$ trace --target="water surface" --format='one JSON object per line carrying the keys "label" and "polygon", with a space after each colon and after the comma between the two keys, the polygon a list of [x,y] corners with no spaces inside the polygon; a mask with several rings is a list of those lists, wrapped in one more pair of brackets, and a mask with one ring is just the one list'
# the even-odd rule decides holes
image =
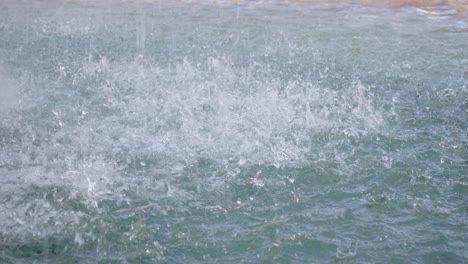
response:
{"label": "water surface", "polygon": [[226,2],[176,2],[6,1],[0,3],[0,263],[431,263],[468,263],[467,195],[468,139],[468,18],[447,7],[393,9],[340,3]]}

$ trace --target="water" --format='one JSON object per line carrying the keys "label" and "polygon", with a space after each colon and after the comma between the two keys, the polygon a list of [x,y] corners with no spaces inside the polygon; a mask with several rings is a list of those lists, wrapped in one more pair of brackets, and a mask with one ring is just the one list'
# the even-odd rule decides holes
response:
{"label": "water", "polygon": [[9,1],[0,2],[0,263],[468,263],[467,195],[468,139],[468,17],[445,7],[395,9],[344,4],[316,4],[273,2],[173,2]]}

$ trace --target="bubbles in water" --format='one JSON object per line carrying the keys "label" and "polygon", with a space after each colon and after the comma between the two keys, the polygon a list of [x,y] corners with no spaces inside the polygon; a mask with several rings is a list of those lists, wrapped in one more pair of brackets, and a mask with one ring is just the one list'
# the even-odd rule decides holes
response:
{"label": "bubbles in water", "polygon": [[[226,160],[236,158],[242,161],[247,157],[251,163],[262,162],[273,163],[300,160],[310,151],[310,143],[312,138],[324,133],[335,134],[345,133],[350,136],[356,136],[381,128],[384,123],[383,114],[374,108],[372,97],[372,92],[361,83],[351,83],[346,90],[335,90],[299,80],[284,82],[263,65],[255,63],[246,67],[234,67],[232,62],[225,58],[218,58],[197,64],[186,60],[169,67],[146,66],[137,60],[129,65],[117,63],[107,66],[105,83],[95,91],[91,91],[93,100],[84,103],[82,111],[92,113],[102,107],[107,108],[108,115],[100,113],[85,126],[76,128],[81,130],[79,134],[91,136],[94,132],[87,128],[92,127],[99,127],[106,130],[101,136],[118,135],[118,144],[113,147],[122,147],[130,142],[153,152],[188,160],[198,157]],[[97,72],[93,68],[104,69],[95,63],[83,66],[86,72]]]}

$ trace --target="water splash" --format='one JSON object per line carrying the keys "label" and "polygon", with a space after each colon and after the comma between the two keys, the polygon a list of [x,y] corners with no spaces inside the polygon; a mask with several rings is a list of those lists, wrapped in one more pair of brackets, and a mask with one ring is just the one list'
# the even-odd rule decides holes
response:
{"label": "water splash", "polygon": [[[0,11],[0,76],[1,82],[0,116],[0,262],[114,262],[259,262],[330,262],[366,262],[403,260],[410,254],[419,263],[435,254],[460,262],[464,260],[461,232],[466,224],[464,168],[467,142],[465,59],[466,20],[446,12],[436,24],[433,15],[414,8],[395,10],[343,4],[306,5],[282,3],[185,3],[158,1],[154,6],[150,3],[65,3],[61,9],[50,9],[53,3],[39,4],[23,9],[12,4]],[[337,13],[347,18],[346,24],[336,18]],[[387,256],[388,248],[400,255]]]}

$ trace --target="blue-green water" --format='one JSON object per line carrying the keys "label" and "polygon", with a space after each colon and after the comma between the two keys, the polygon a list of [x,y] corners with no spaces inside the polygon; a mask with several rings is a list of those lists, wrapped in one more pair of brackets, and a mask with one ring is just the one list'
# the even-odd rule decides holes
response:
{"label": "blue-green water", "polygon": [[393,9],[344,4],[308,4],[273,2],[175,2],[5,1],[0,2],[0,263],[468,263],[468,17],[443,7]]}

